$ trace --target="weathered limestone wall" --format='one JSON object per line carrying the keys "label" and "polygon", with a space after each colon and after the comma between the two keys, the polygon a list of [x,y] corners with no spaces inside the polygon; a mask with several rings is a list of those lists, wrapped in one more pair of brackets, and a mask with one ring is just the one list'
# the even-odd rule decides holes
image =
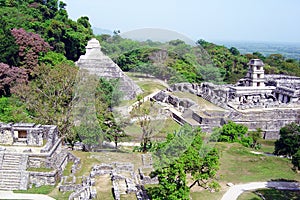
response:
{"label": "weathered limestone wall", "polygon": [[43,144],[43,129],[32,129],[27,131],[27,144],[33,146],[42,146]]}
{"label": "weathered limestone wall", "polygon": [[46,157],[34,157],[30,156],[28,159],[28,167],[31,168],[41,168],[41,167],[45,168],[46,166]]}
{"label": "weathered limestone wall", "polygon": [[6,144],[10,145],[13,144],[13,136],[11,130],[1,130],[0,133],[0,144]]}
{"label": "weathered limestone wall", "polygon": [[52,172],[29,172],[29,184],[32,185],[36,185],[34,186],[39,187],[45,185],[55,185],[60,179],[60,174],[61,172],[57,170],[56,170]]}
{"label": "weathered limestone wall", "polygon": [[48,154],[43,155],[39,154],[30,154],[28,160],[28,167],[31,168],[38,168],[42,167],[47,168],[52,168],[54,169],[60,167],[62,162],[66,159],[67,155],[66,151],[62,153],[62,145],[59,139]]}
{"label": "weathered limestone wall", "polygon": [[55,126],[44,126],[45,132],[48,134],[44,134],[44,139],[47,139],[47,142],[45,146],[41,151],[41,153],[49,152],[52,148],[57,142],[58,141],[60,140],[58,136],[59,135],[58,130],[59,129]]}
{"label": "weathered limestone wall", "polygon": [[240,113],[232,113],[231,117],[226,120],[231,120],[237,123],[242,124],[248,127],[250,131],[254,131],[257,128],[261,128],[265,133],[263,137],[266,139],[277,139],[279,138],[279,134],[280,128],[281,128],[286,125],[293,122],[299,123],[299,118],[300,110],[298,109],[278,109],[274,110],[267,110],[255,111],[251,111]]}

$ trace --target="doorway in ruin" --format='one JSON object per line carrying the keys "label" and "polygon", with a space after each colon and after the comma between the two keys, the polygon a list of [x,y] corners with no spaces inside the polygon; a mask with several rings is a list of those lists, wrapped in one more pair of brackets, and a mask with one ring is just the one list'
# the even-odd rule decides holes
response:
{"label": "doorway in ruin", "polygon": [[25,130],[18,130],[18,138],[22,139],[27,138],[27,131]]}

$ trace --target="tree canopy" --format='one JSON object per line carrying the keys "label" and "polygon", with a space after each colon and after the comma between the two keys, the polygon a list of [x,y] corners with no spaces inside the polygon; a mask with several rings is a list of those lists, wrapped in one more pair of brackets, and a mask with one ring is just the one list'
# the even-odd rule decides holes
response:
{"label": "tree canopy", "polygon": [[[204,133],[202,133],[200,129],[194,129],[186,124],[178,133],[168,134],[166,141],[158,144],[153,147],[153,152],[156,164],[156,170],[150,176],[158,176],[159,184],[157,187],[151,188],[149,192],[152,199],[189,199],[189,189],[197,184],[197,185],[207,189],[213,190],[218,189],[218,185],[214,180],[216,173],[219,168],[219,155],[217,149],[205,146],[202,139]],[[189,185],[188,184],[187,175],[192,175],[193,182]]]}

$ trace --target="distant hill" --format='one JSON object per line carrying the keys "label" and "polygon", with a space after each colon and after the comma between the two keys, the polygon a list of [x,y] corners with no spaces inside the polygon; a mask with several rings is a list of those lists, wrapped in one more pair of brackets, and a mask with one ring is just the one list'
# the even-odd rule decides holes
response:
{"label": "distant hill", "polygon": [[106,29],[96,27],[92,27],[93,33],[96,35],[107,34],[112,35],[113,33],[113,31]]}
{"label": "distant hill", "polygon": [[231,47],[235,47],[243,54],[249,53],[258,52],[262,53],[264,56],[268,56],[271,54],[281,54],[285,57],[288,58],[292,58],[298,60],[300,60],[300,43],[282,43],[262,42],[240,42],[232,41],[234,42],[228,41],[218,41],[214,43],[216,43],[220,45],[223,45],[229,48]]}
{"label": "distant hill", "polygon": [[187,44],[194,46],[195,46],[195,41],[192,40],[184,35],[174,31],[164,29],[152,28],[142,28],[144,29],[139,29],[122,33],[121,34],[120,33],[121,37],[139,41],[143,41],[150,40],[160,42],[167,42],[169,41],[178,39],[183,41]]}

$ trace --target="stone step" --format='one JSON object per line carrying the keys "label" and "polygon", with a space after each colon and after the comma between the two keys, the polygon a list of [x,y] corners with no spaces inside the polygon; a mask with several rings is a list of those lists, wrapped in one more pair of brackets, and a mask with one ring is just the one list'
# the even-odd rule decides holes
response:
{"label": "stone step", "polygon": [[11,160],[17,159],[21,159],[23,157],[20,155],[6,155],[5,153],[4,158],[4,159]]}
{"label": "stone step", "polygon": [[2,166],[2,168],[0,169],[5,170],[19,170],[20,167],[18,166],[5,165],[7,166]]}
{"label": "stone step", "polygon": [[3,182],[20,182],[21,176],[21,175],[13,177],[4,175],[5,176],[0,176],[0,183]]}
{"label": "stone step", "polygon": [[20,165],[21,162],[19,161],[11,161],[13,162],[7,161],[3,161],[2,165]]}
{"label": "stone step", "polygon": [[8,179],[4,179],[0,180],[0,185],[4,185],[8,186],[13,185],[20,185],[21,180],[19,179],[13,179],[15,180],[11,179],[7,180]]}
{"label": "stone step", "polygon": [[19,188],[20,187],[16,185],[12,186],[8,186],[2,185],[4,186],[0,185],[0,190],[9,190],[7,191],[18,190]]}
{"label": "stone step", "polygon": [[4,158],[3,161],[10,162],[21,162],[21,158],[11,158],[7,159],[9,158]]}
{"label": "stone step", "polygon": [[0,190],[16,190],[20,188],[21,180],[21,173],[20,171],[6,170],[0,170]]}

